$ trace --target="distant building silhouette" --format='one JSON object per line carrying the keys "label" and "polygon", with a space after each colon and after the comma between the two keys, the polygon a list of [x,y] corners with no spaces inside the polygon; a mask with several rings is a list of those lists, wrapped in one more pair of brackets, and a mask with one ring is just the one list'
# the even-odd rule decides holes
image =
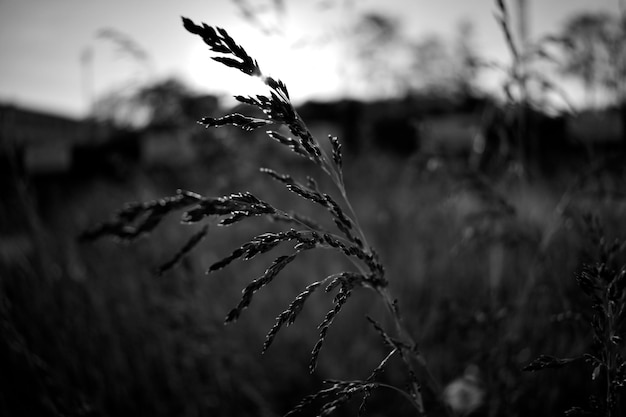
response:
{"label": "distant building silhouette", "polygon": [[[351,154],[368,151],[393,153],[404,156],[417,153],[421,157],[435,156],[467,161],[477,169],[491,174],[507,168],[509,163],[517,163],[531,170],[547,174],[554,172],[564,163],[573,163],[569,159],[578,160],[583,157],[619,150],[621,133],[619,115],[610,109],[600,112],[571,115],[551,116],[533,108],[527,110],[524,125],[520,126],[518,109],[514,106],[500,103],[487,97],[469,97],[456,101],[448,97],[425,95],[397,99],[367,102],[352,100],[341,100],[333,102],[308,102],[297,109],[315,137],[322,138],[329,134],[339,137]],[[522,127],[526,132],[520,134]]]}
{"label": "distant building silhouette", "polygon": [[120,128],[109,122],[74,118],[39,110],[0,103],[0,171],[10,171],[19,175],[34,176],[65,173],[118,173],[125,170],[130,164],[144,163],[151,165],[187,163],[195,157],[195,136],[205,131],[194,122],[205,116],[214,116],[218,108],[218,99],[213,96],[186,97],[180,104],[179,115],[168,119],[159,119],[144,128],[132,130]]}
{"label": "distant building silhouette", "polygon": [[11,164],[18,172],[27,173],[66,171],[71,167],[72,149],[74,145],[88,141],[90,137],[91,129],[88,122],[32,109],[2,104],[0,108],[0,151],[1,157]]}

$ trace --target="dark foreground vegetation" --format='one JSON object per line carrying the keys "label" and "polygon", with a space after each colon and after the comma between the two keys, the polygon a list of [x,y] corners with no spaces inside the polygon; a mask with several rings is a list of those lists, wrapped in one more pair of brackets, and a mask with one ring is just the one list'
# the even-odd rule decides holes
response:
{"label": "dark foreground vegetation", "polygon": [[[308,283],[335,272],[343,260],[306,255],[286,270],[278,286],[258,295],[250,311],[234,325],[223,327],[222,318],[238,302],[240,290],[272,261],[266,256],[205,276],[209,266],[252,237],[269,229],[262,219],[230,228],[211,228],[204,242],[178,267],[159,277],[153,271],[197,230],[170,219],[150,237],[129,245],[104,240],[80,245],[76,236],[128,202],[159,198],[181,188],[218,196],[244,188],[277,205],[308,210],[308,206],[255,172],[259,164],[286,169],[295,176],[305,176],[307,167],[265,141],[225,150],[219,157],[174,170],[134,167],[123,180],[99,177],[42,179],[34,182],[16,181],[2,205],[4,220],[22,232],[2,247],[2,398],[0,405],[5,415],[214,415],[282,415],[304,396],[321,388],[321,379],[363,377],[386,353],[364,317],[385,315],[367,292],[355,295],[330,332],[316,373],[307,373],[308,355],[317,338],[315,329],[330,306],[329,299],[312,297],[295,325],[280,333],[271,349],[260,355],[265,335],[277,316]],[[590,304],[576,282],[575,273],[598,258],[598,245],[584,220],[586,214],[597,216],[604,243],[625,235],[624,164],[563,172],[529,183],[516,177],[484,178],[466,167],[415,157],[405,159],[386,154],[364,155],[345,161],[345,180],[362,225],[386,266],[391,288],[401,301],[408,323],[437,379],[445,384],[463,375],[468,367],[476,368],[485,394],[485,415],[556,415],[573,406],[586,407],[595,384],[590,378],[594,367],[587,363],[540,373],[525,373],[521,369],[541,353],[570,358],[589,351],[593,341]],[[368,409],[371,415],[397,415],[407,411],[401,397],[380,391],[373,394]],[[393,381],[399,371],[393,363],[383,377]],[[240,143],[250,138],[231,138]]]}

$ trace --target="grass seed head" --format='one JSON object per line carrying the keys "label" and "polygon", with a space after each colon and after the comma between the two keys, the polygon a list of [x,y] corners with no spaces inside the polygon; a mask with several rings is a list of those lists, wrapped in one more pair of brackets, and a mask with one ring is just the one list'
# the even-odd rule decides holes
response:
{"label": "grass seed head", "polygon": [[212,127],[221,127],[231,125],[240,128],[245,131],[252,131],[271,123],[271,121],[252,117],[248,117],[238,113],[232,114],[217,118],[207,117],[202,118],[198,123],[203,125],[207,128]]}
{"label": "grass seed head", "polygon": [[157,275],[161,275],[170,270],[180,263],[181,260],[185,258],[204,238],[207,235],[209,227],[208,225],[204,225],[199,231],[192,235],[183,247],[170,259],[166,262],[162,264],[157,268],[156,273]]}
{"label": "grass seed head", "polygon": [[228,55],[225,57],[213,57],[212,59],[225,65],[231,67],[238,69],[247,75],[256,76],[261,76],[262,72],[257,63],[252,57],[250,57],[244,49],[234,41],[227,31],[221,28],[214,28],[203,23],[202,26],[197,25],[190,19],[182,17],[183,25],[188,32],[200,36],[213,52]]}
{"label": "grass seed head", "polygon": [[198,195],[189,191],[178,190],[176,196],[166,197],[145,202],[136,202],[127,204],[125,208],[116,213],[113,219],[107,222],[102,223],[82,233],[78,238],[83,241],[92,241],[105,236],[113,236],[126,241],[131,241],[154,230],[169,213],[197,204],[202,198]]}
{"label": "grass seed head", "polygon": [[283,269],[296,258],[297,253],[286,256],[281,256],[274,260],[274,261],[261,277],[258,278],[251,282],[243,291],[242,297],[238,305],[229,312],[225,320],[226,323],[232,322],[237,320],[243,311],[245,309],[249,306],[255,293],[263,287],[270,283],[278,274]]}
{"label": "grass seed head", "polygon": [[351,291],[342,286],[334,300],[335,305],[326,315],[323,321],[318,327],[320,331],[318,339],[311,353],[311,358],[309,364],[309,372],[312,374],[317,366],[318,357],[326,337],[328,331],[334,320],[351,295]]}
{"label": "grass seed head", "polygon": [[285,311],[281,312],[277,318],[275,323],[266,336],[262,352],[264,353],[270,346],[283,325],[289,326],[294,322],[301,311],[307,299],[322,283],[320,280],[307,286],[304,291],[299,294],[291,303]]}
{"label": "grass seed head", "polygon": [[342,146],[339,141],[337,137],[330,135],[328,135],[328,137],[332,147],[332,154],[333,160],[337,168],[340,170],[342,169]]}

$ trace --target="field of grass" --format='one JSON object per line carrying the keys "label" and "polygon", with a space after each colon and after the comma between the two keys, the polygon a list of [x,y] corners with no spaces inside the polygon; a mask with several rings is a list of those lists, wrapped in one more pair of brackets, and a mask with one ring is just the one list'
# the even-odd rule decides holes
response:
{"label": "field of grass", "polygon": [[[306,396],[321,389],[323,379],[364,379],[388,352],[365,318],[368,314],[385,324],[386,310],[372,292],[357,291],[328,333],[317,370],[310,376],[307,367],[319,324],[333,304],[327,295],[314,293],[294,325],[282,331],[269,351],[261,355],[264,338],[277,316],[307,284],[345,268],[345,259],[328,251],[304,254],[258,295],[236,324],[223,325],[224,316],[238,303],[241,289],[269,265],[276,254],[236,262],[227,269],[205,276],[205,269],[257,234],[290,227],[259,218],[225,228],[212,227],[203,243],[176,269],[156,277],[152,270],[175,252],[196,229],[173,217],[149,236],[129,245],[106,239],[80,244],[76,236],[130,201],[143,201],[173,194],[178,187],[213,197],[246,190],[279,207],[316,215],[315,208],[255,170],[262,165],[300,177],[314,171],[273,142],[249,143],[250,137],[232,137],[236,151],[177,170],[134,168],[123,181],[100,178],[49,178],[26,184],[24,193],[2,208],[5,221],[12,212],[25,212],[21,234],[27,243],[1,255],[0,287],[0,415],[117,416],[280,416]],[[607,239],[626,236],[626,202],[610,196],[606,188],[625,188],[624,171],[596,176],[570,194],[566,205],[562,197],[577,173],[533,180],[483,178],[446,160],[436,168],[417,157],[410,159],[366,154],[344,162],[348,193],[370,243],[379,251],[390,285],[436,380],[444,386],[473,368],[485,393],[484,405],[472,415],[556,416],[573,406],[586,406],[588,396],[594,392],[589,364],[529,374],[521,369],[541,353],[570,358],[588,350],[592,340],[586,298],[577,286],[573,274],[598,251],[586,230],[582,215],[594,212],[604,226]],[[412,415],[410,405],[394,391],[374,390],[365,415]],[[407,381],[400,361],[391,361],[381,379],[402,387]],[[357,400],[336,415],[357,415]]]}
{"label": "field of grass", "polygon": [[[0,178],[5,193],[0,214],[0,416],[282,416],[297,407],[301,399],[330,386],[336,395],[310,397],[300,415],[357,415],[380,416],[428,415],[495,416],[554,416],[578,406],[600,417],[620,415],[626,380],[624,329],[626,314],[626,172],[623,163],[555,160],[549,176],[534,171],[528,178],[515,169],[487,176],[457,157],[393,156],[368,148],[354,157],[346,152],[342,167],[338,144],[331,139],[325,153],[296,114],[284,83],[263,75],[257,63],[226,32],[182,18],[185,29],[203,39],[221,63],[262,79],[272,95],[236,98],[263,111],[256,119],[237,114],[201,120],[206,127],[233,125],[249,130],[268,125],[287,127],[294,139],[271,133],[273,139],[226,129],[225,142],[207,134],[208,147],[194,163],[149,168],[139,163],[114,178],[84,175],[30,178]],[[154,231],[132,243],[106,239],[84,242],[78,237],[131,201],[148,201],[175,195],[179,188],[210,197],[248,191],[269,204],[243,196],[214,200],[191,196],[196,216],[210,226],[204,240],[173,269],[159,275],[155,271],[201,229],[170,214]],[[301,230],[247,246],[254,259],[237,259],[224,270],[214,265],[261,233],[285,231],[296,223]],[[340,288],[334,299],[321,290],[311,294],[307,285],[325,279]],[[294,324],[278,333],[270,350],[261,354],[269,330],[298,316]],[[206,218],[216,214],[246,219],[222,228]],[[170,199],[138,210],[167,210],[181,200]],[[512,45],[504,2],[498,0],[507,41]],[[327,223],[319,227],[292,215],[290,211]],[[267,167],[290,176],[260,174],[257,168]],[[357,268],[359,272],[333,279],[332,274]],[[520,160],[542,166],[524,150]],[[138,219],[128,209],[119,224]],[[520,142],[526,125],[512,125]],[[334,403],[356,393],[354,400],[334,408]],[[284,220],[269,221],[261,206]],[[281,260],[295,258],[277,277]],[[309,297],[301,312],[291,303]],[[523,88],[522,78],[513,70],[511,79]],[[309,358],[321,352],[314,372]],[[358,396],[369,398],[365,412]],[[308,174],[316,179],[299,186]]]}

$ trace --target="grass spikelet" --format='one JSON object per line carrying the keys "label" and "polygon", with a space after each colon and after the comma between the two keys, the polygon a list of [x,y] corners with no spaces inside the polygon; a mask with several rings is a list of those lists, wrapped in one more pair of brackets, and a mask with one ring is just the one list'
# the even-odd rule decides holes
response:
{"label": "grass spikelet", "polygon": [[270,120],[248,117],[238,113],[235,113],[218,118],[206,117],[202,118],[198,123],[204,125],[206,128],[211,127],[221,127],[231,125],[240,128],[245,131],[252,131],[271,123],[273,122]]}
{"label": "grass spikelet", "polygon": [[[365,401],[369,398],[369,394],[373,389],[378,388],[381,384],[369,381],[348,381],[326,380],[324,384],[332,384],[329,388],[324,389],[313,395],[307,397],[289,412],[284,417],[293,415],[300,412],[318,402],[322,403],[316,416],[327,416],[333,413],[340,407],[345,404],[355,396],[362,393],[364,397],[358,412],[361,416],[365,409]],[[396,390],[392,386],[386,387]]]}
{"label": "grass spikelet", "polygon": [[365,250],[357,246],[350,244],[346,244],[340,239],[338,237],[328,233],[324,233],[322,236],[324,244],[336,249],[338,249],[348,257],[354,257],[364,262],[372,274],[368,279],[372,284],[376,284],[376,287],[383,287],[387,285],[387,281],[384,277],[384,268],[378,259],[376,253],[366,253]]}
{"label": "grass spikelet", "polygon": [[371,395],[372,390],[377,386],[372,384],[384,371],[384,369],[389,360],[399,351],[395,348],[387,354],[387,355],[371,373],[365,381],[363,389],[363,397],[360,405],[358,411],[357,417],[359,417],[363,415],[366,409],[368,401]]}
{"label": "grass spikelet", "polygon": [[346,229],[350,230],[353,228],[353,224],[352,220],[348,217],[336,201],[328,194],[324,194],[323,196],[326,203],[326,206],[332,215],[336,218],[338,222],[345,226]]}
{"label": "grass spikelet", "polygon": [[227,196],[215,198],[203,198],[196,207],[184,213],[182,219],[183,223],[193,223],[198,222],[209,216],[220,216],[231,215],[221,221],[220,225],[229,225],[248,217],[266,215],[270,215],[276,213],[276,209],[272,206],[249,193],[238,193]]}
{"label": "grass spikelet", "polygon": [[295,182],[286,186],[291,191],[305,199],[312,201],[325,207],[324,198],[320,194],[315,191],[309,189],[305,186]]}
{"label": "grass spikelet", "polygon": [[262,353],[265,353],[270,346],[283,325],[290,326],[295,320],[302,309],[307,299],[322,283],[322,281],[317,281],[307,286],[303,292],[302,292],[293,300],[285,311],[281,312],[277,318],[275,323],[266,336],[263,346]]}
{"label": "grass spikelet", "polygon": [[[321,285],[329,281],[331,282],[325,287],[325,292],[330,292],[338,286],[342,286],[343,293],[341,292],[335,297],[334,302],[339,303],[339,299],[342,294],[358,285],[367,285],[369,279],[362,274],[351,272],[343,272],[328,276],[324,280],[315,282],[306,287],[304,291],[298,295],[285,311],[278,316],[274,325],[267,335],[263,349],[263,353],[267,350],[278,332],[283,325],[289,326],[293,323],[302,309],[307,298]],[[326,315],[326,319],[333,320]],[[320,325],[320,329],[324,325]]]}
{"label": "grass spikelet", "polygon": [[305,397],[294,407],[290,411],[283,416],[286,417],[291,417],[302,412],[303,411],[314,403],[319,401],[325,402],[329,400],[335,396],[338,392],[342,390],[341,386],[335,384],[328,388],[323,389],[314,394],[311,394]]}
{"label": "grass spikelet", "polygon": [[265,84],[269,86],[272,89],[280,93],[285,97],[283,98],[290,99],[287,87],[281,80],[278,80],[271,77],[265,77],[264,80]]}
{"label": "grass spikelet", "polygon": [[403,348],[408,348],[410,347],[395,339],[388,335],[388,334],[376,320],[369,316],[366,316],[366,318],[372,325],[376,331],[380,336],[384,344],[394,349],[400,350]]}
{"label": "grass spikelet", "polygon": [[201,26],[197,25],[190,19],[182,17],[183,24],[186,30],[201,37],[211,50],[215,52],[232,56],[233,57],[213,57],[214,60],[230,67],[236,68],[248,75],[255,76],[261,76],[261,71],[257,62],[247,54],[245,50],[230,37],[226,30],[219,28],[215,29],[205,24]]}
{"label": "grass spikelet", "polygon": [[157,227],[166,215],[173,211],[179,210],[198,203],[201,199],[199,195],[194,193],[182,190],[178,190],[176,195],[146,202],[136,202],[127,204],[126,207],[115,214],[114,218],[82,233],[79,237],[80,240],[87,241],[92,241],[105,236],[113,236],[126,241],[131,241],[142,235],[150,232]]}
{"label": "grass spikelet", "polygon": [[323,197],[326,203],[325,206],[331,214],[334,222],[336,226],[350,242],[354,243],[358,247],[362,249],[364,248],[364,244],[361,238],[353,233],[354,228],[354,224],[352,220],[343,210],[335,200],[328,194],[323,194]]}
{"label": "grass spikelet", "polygon": [[351,295],[351,290],[342,286],[333,300],[335,304],[333,308],[327,313],[322,323],[318,327],[319,331],[320,331],[318,339],[311,353],[311,358],[309,364],[309,372],[313,373],[316,367],[319,354],[322,347],[328,331],[338,313],[339,313],[343,306]]}
{"label": "grass spikelet", "polygon": [[295,182],[291,176],[287,174],[280,174],[274,170],[267,168],[262,167],[261,169],[260,167],[260,172],[265,174],[268,175],[275,180],[284,184],[287,185],[295,184]]}
{"label": "grass spikelet", "polygon": [[323,166],[322,159],[322,155],[321,150],[319,146],[305,127],[301,124],[297,125],[299,129],[292,130],[293,134],[298,134],[302,140],[302,146],[307,152],[311,160],[320,166]]}
{"label": "grass spikelet", "polygon": [[352,233],[351,228],[346,227],[344,223],[339,220],[335,218],[333,220],[336,226],[343,234],[348,240],[354,243],[360,248],[364,248],[364,246],[362,240],[357,236]]}
{"label": "grass spikelet", "polygon": [[269,96],[258,95],[255,97],[234,96],[237,100],[243,103],[257,107],[271,120],[275,123],[284,125],[296,136],[302,139],[302,143],[310,158],[315,152],[311,153],[304,144],[305,141],[314,141],[296,112],[288,97],[285,97],[282,92],[271,91]]}
{"label": "grass spikelet", "polygon": [[340,231],[342,231],[348,240],[356,244],[360,247],[364,247],[362,241],[351,232],[353,228],[353,223],[334,199],[329,194],[321,193],[317,182],[311,177],[307,177],[307,185],[300,184],[289,175],[285,174],[280,174],[273,170],[268,168],[261,168],[260,171],[268,175],[275,180],[284,184],[291,191],[305,199],[309,200],[326,208],[331,214],[335,223]]}
{"label": "grass spikelet", "polygon": [[372,387],[370,386],[376,384],[364,384],[349,382],[341,382],[343,383],[338,383],[339,387],[339,392],[336,394],[337,398],[332,401],[328,402],[322,406],[318,416],[327,416],[334,412],[341,406],[345,404],[354,396]]}
{"label": "grass spikelet", "polygon": [[360,273],[350,272],[342,272],[328,277],[333,279],[332,280],[325,289],[326,292],[330,292],[338,286],[341,285],[346,288],[353,288],[358,285],[364,285],[369,282],[369,278]]}
{"label": "grass spikelet", "polygon": [[192,235],[182,248],[169,260],[158,267],[156,271],[156,275],[161,275],[168,271],[180,263],[181,260],[203,240],[206,235],[210,226],[204,225],[201,230]]}
{"label": "grass spikelet", "polygon": [[224,268],[232,262],[240,258],[248,260],[259,254],[265,253],[271,250],[280,243],[292,240],[302,239],[302,233],[292,229],[287,232],[271,233],[264,233],[255,237],[238,248],[234,250],[231,254],[210,266],[207,272],[208,273]]}
{"label": "grass spikelet", "polygon": [[272,265],[267,269],[263,275],[250,283],[243,291],[242,297],[238,305],[229,312],[225,320],[226,323],[236,321],[244,309],[246,309],[250,304],[255,293],[263,287],[270,283],[286,266],[294,260],[301,250],[306,249],[307,248],[303,248],[293,254],[279,257],[273,261]]}
{"label": "grass spikelet", "polygon": [[308,158],[308,155],[302,146],[300,142],[289,137],[287,137],[275,131],[266,131],[269,137],[286,146],[292,151],[297,154],[304,157]]}
{"label": "grass spikelet", "polygon": [[[330,385],[328,388],[321,389],[317,393],[309,395],[304,398],[284,416],[289,417],[301,413],[315,404],[320,404],[315,415],[320,416],[327,416],[333,413],[341,406],[345,404],[356,395],[364,394],[357,415],[360,416],[365,412],[368,400],[373,390],[379,388],[386,388],[395,391],[406,398],[407,394],[401,390],[393,386],[378,382],[368,378],[367,380],[342,381],[336,380],[325,380],[323,384]],[[392,350],[383,360],[380,365],[376,368],[380,373],[388,361],[396,352]],[[419,415],[424,415],[423,411],[417,410]]]}
{"label": "grass spikelet", "polygon": [[389,360],[397,353],[400,351],[396,348],[392,349],[387,355],[371,373],[366,380],[366,382],[372,382],[378,378],[384,371],[384,369]]}
{"label": "grass spikelet", "polygon": [[330,143],[332,147],[332,157],[335,164],[339,171],[341,173],[342,165],[342,146],[339,141],[338,138],[329,134],[328,137]]}

